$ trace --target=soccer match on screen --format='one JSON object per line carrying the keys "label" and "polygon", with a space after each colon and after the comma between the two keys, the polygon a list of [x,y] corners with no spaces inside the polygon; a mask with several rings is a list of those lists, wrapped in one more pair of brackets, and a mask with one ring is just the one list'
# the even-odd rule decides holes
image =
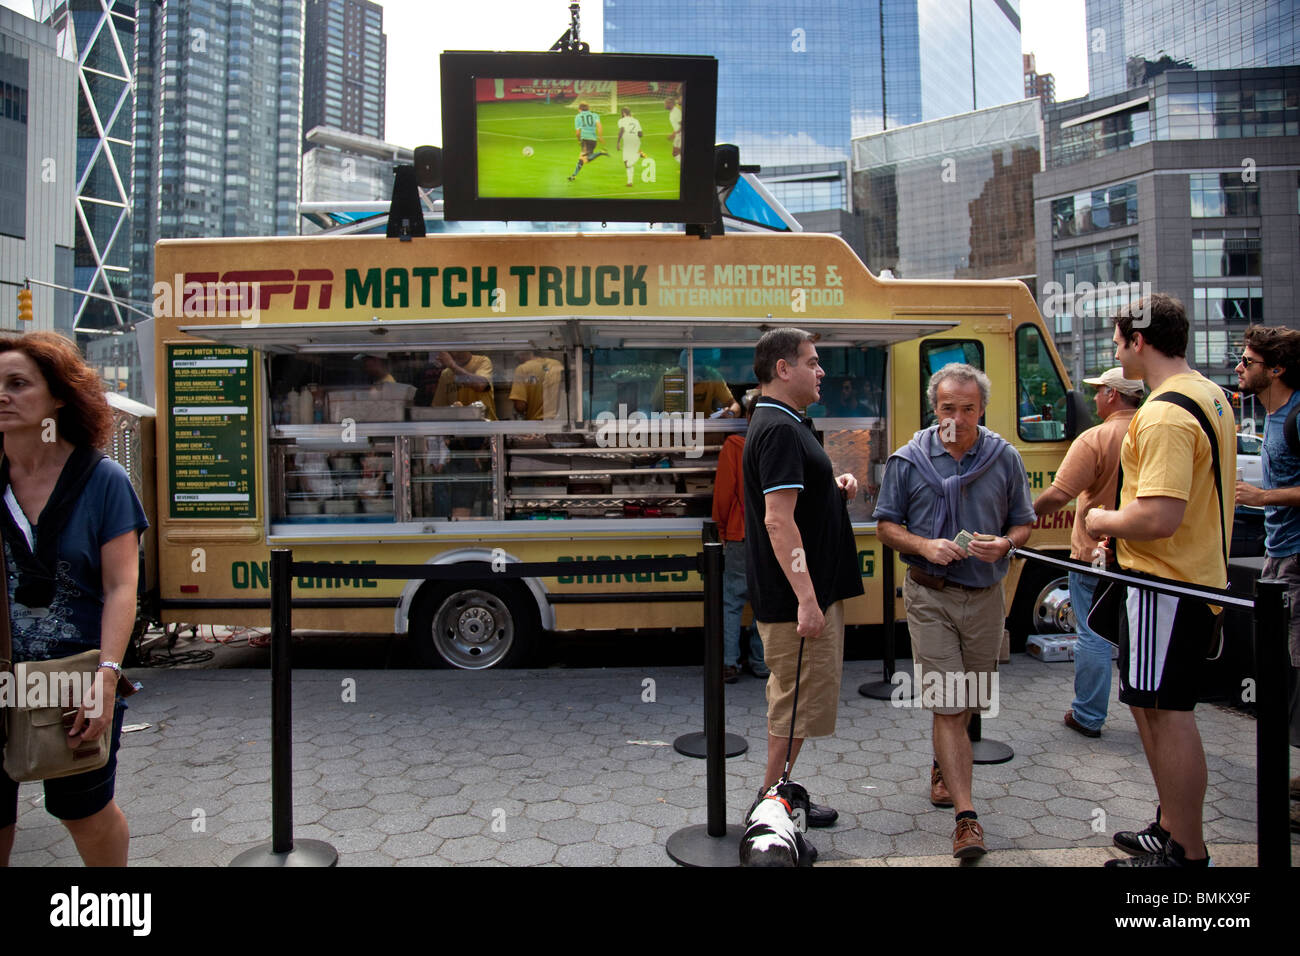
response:
{"label": "soccer match on screen", "polygon": [[618,199],[678,200],[680,193],[684,83],[678,82],[603,80],[479,78],[475,80],[478,190],[479,198]]}

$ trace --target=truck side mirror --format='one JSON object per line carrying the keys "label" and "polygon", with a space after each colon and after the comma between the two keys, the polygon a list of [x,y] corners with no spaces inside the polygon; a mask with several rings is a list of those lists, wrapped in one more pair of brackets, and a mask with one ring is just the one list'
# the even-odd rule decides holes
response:
{"label": "truck side mirror", "polygon": [[1067,391],[1065,404],[1066,416],[1065,439],[1071,441],[1093,424],[1093,416],[1089,401],[1084,395],[1074,389]]}

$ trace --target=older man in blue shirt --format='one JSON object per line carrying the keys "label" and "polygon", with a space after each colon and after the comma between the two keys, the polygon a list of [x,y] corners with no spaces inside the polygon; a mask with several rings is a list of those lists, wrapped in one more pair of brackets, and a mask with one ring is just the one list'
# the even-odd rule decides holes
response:
{"label": "older man in blue shirt", "polygon": [[[888,462],[875,512],[880,540],[901,555],[908,568],[903,590],[921,705],[933,713],[934,764],[931,775],[931,803],[955,808],[953,856],[963,860],[986,853],[982,830],[971,801],[972,756],[967,730],[971,713],[985,710],[991,702],[1005,617],[1002,581],[1007,571],[1010,550],[1027,542],[1035,516],[1023,462],[1013,446],[978,423],[988,404],[991,387],[987,376],[973,366],[954,363],[943,367],[929,380],[928,397],[939,421],[894,453]],[[955,540],[963,530],[977,536],[968,542]]]}

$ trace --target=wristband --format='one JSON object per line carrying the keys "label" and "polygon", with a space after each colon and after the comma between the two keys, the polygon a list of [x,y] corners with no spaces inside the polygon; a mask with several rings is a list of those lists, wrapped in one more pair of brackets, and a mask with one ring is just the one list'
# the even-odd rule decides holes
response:
{"label": "wristband", "polygon": [[100,662],[95,669],[110,669],[120,678],[122,675],[122,669],[120,664],[113,662]]}

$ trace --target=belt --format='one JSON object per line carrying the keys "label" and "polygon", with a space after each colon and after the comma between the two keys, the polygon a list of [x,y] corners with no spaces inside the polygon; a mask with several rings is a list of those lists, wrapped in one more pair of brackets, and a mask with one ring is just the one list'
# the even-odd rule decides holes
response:
{"label": "belt", "polygon": [[943,590],[947,588],[953,588],[966,591],[984,591],[987,587],[971,586],[962,584],[943,577],[934,576],[924,572],[913,566],[909,566],[908,575],[912,580],[921,585],[936,590]]}

